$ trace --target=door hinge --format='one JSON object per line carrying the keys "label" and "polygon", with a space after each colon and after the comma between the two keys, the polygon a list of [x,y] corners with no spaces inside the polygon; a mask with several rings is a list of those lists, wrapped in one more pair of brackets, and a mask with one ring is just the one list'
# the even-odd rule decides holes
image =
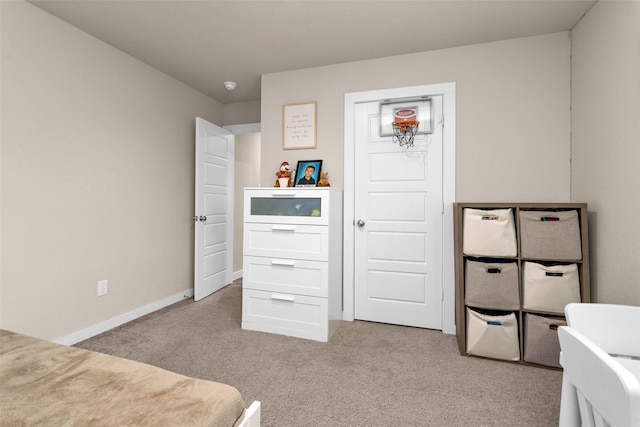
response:
{"label": "door hinge", "polygon": [[444,203],[443,201],[441,204],[441,214],[444,214],[445,210]]}
{"label": "door hinge", "polygon": [[441,301],[444,301],[444,288],[441,288]]}
{"label": "door hinge", "polygon": [[444,129],[445,123],[445,118],[444,114],[442,114],[441,119],[441,125]]}

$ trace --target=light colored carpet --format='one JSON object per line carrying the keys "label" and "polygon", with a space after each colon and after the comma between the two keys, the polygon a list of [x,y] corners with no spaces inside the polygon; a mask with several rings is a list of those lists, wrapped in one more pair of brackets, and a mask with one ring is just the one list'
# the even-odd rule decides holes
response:
{"label": "light colored carpet", "polygon": [[324,343],[241,329],[241,283],[237,282],[200,301],[186,300],[78,344],[79,347],[137,360],[190,376],[222,382],[235,386],[243,395],[247,404],[254,400],[262,401],[262,426],[287,427],[312,426],[324,427],[451,426],[525,426],[529,427],[558,426],[562,371],[553,370],[459,355],[455,337],[436,331],[359,321],[342,323],[329,343]]}

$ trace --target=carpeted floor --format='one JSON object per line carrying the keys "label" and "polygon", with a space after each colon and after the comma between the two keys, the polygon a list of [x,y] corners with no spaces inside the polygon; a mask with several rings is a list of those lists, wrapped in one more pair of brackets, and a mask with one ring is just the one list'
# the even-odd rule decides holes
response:
{"label": "carpeted floor", "polygon": [[324,343],[241,329],[241,283],[237,282],[200,301],[186,300],[78,344],[79,347],[137,360],[183,374],[233,385],[241,392],[248,404],[254,400],[262,401],[262,426],[282,427],[471,426],[522,426],[532,427],[557,426],[558,421],[562,375],[560,371],[484,359],[459,356],[455,337],[437,331],[358,321],[342,323],[329,343]]}

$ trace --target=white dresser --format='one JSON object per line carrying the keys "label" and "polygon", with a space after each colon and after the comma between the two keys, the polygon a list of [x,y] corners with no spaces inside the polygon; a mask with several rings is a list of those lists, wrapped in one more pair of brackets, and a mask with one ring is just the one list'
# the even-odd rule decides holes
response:
{"label": "white dresser", "polygon": [[243,286],[242,329],[275,333],[326,342],[335,330],[342,317],[342,191],[334,188],[244,188]]}

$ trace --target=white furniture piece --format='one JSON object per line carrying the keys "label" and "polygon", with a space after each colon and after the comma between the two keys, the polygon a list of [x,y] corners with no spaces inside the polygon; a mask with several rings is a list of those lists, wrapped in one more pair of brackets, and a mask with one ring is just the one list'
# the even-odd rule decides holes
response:
{"label": "white furniture piece", "polygon": [[261,401],[253,401],[248,408],[246,408],[244,415],[237,427],[260,427],[261,421]]}
{"label": "white furniture piece", "polygon": [[[629,394],[628,398],[616,398],[614,403],[609,397],[611,386],[607,386],[598,375],[608,378],[611,374],[597,373],[606,369],[599,367],[584,368],[589,359],[581,356],[574,360],[562,346],[561,353],[561,363],[564,368],[560,416],[560,426],[601,425],[597,418],[601,416],[608,425],[640,426],[640,397],[634,395],[638,390],[638,381],[640,381],[640,340],[638,333],[640,322],[640,307],[610,304],[582,304],[576,303],[565,306],[565,315],[570,333],[562,331],[562,335],[572,335],[565,341],[580,340],[582,344],[567,344],[568,348],[584,346],[597,348],[596,355],[604,359],[607,371],[613,369],[616,376],[620,377]],[[594,387],[594,391],[589,391],[590,401],[579,398],[580,387],[587,388]],[[628,423],[616,415],[607,415],[611,406],[616,407],[615,412],[630,417]],[[632,412],[616,405],[635,401],[630,407]],[[595,407],[596,415],[590,414]]]}
{"label": "white furniture piece", "polygon": [[565,314],[567,321],[567,325],[583,334],[606,352],[612,354],[640,356],[640,316],[640,307],[614,304],[586,303],[579,304],[573,303],[565,306]]}
{"label": "white furniture piece", "polygon": [[332,187],[244,188],[243,281],[242,329],[274,333],[326,342],[333,333],[342,317],[342,191]]}
{"label": "white furniture piece", "polygon": [[[581,426],[594,427],[598,426],[625,427],[640,427],[640,369],[634,373],[630,368],[630,364],[634,362],[632,358],[624,359],[630,362],[628,367],[621,363],[623,359],[619,357],[613,357],[578,331],[568,326],[561,326],[558,331],[561,350],[561,364],[564,368],[563,377],[563,386],[560,423],[560,427]],[[635,360],[636,366],[640,368],[640,360]],[[571,415],[566,411],[572,406]]]}

